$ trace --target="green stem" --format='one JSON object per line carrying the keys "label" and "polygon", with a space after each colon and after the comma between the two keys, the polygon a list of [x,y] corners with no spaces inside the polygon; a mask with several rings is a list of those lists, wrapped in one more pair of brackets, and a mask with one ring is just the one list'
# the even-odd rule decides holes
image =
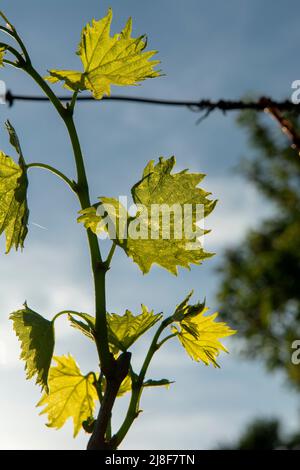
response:
{"label": "green stem", "polygon": [[0,12],[0,15],[9,26],[11,29],[5,28],[7,27],[0,26],[0,30],[4,32],[9,35],[16,40],[20,47],[26,59],[27,63],[31,63],[31,61],[29,55],[25,46],[22,40],[18,34],[15,28],[4,14],[3,12]]}
{"label": "green stem", "polygon": [[15,49],[11,46],[5,43],[0,42],[0,48],[4,48],[12,54],[18,59],[19,63],[19,64],[23,66],[25,63],[23,58],[21,54]]}
{"label": "green stem", "polygon": [[144,381],[148,368],[152,359],[154,355],[160,347],[158,343],[159,338],[162,333],[173,321],[173,317],[172,316],[167,318],[163,321],[155,334],[143,364],[140,373],[138,377],[138,382],[142,385]]}
{"label": "green stem", "polygon": [[71,310],[65,310],[58,313],[53,317],[52,322],[53,323],[60,317],[62,316],[71,314],[72,315],[77,316],[83,319],[84,320],[86,320],[85,316],[82,313]]}
{"label": "green stem", "polygon": [[159,347],[157,348],[161,348],[164,343],[177,336],[178,336],[178,331],[177,333],[173,333],[164,338],[161,342],[159,342],[157,346]]}
{"label": "green stem", "polygon": [[[102,260],[97,236],[88,229],[87,234],[90,252],[91,262],[94,280],[95,298],[95,313],[96,317],[95,332],[95,339],[101,366],[104,374],[108,376],[112,366],[113,358],[109,350],[107,329],[106,316],[105,276],[107,269]],[[81,209],[85,209],[91,206],[88,184],[83,156],[76,128],[74,123],[72,110],[65,108],[48,85],[36,70],[31,65],[26,63],[24,69],[36,82],[48,97],[63,120],[67,128],[73,149],[77,172],[77,179],[76,190],[80,203]]]}
{"label": "green stem", "polygon": [[163,321],[157,331],[152,341],[149,349],[139,374],[137,377],[132,374],[132,391],[131,398],[128,409],[127,414],[123,423],[118,431],[112,439],[111,442],[114,449],[117,449],[127,434],[132,425],[134,421],[138,416],[140,412],[139,407],[141,397],[143,390],[143,385],[146,374],[152,359],[154,355],[164,342],[169,339],[175,335],[170,335],[164,340],[160,343],[158,343],[159,338],[162,333],[173,321],[173,317],[169,317]]}
{"label": "green stem", "polygon": [[75,91],[73,94],[71,101],[69,105],[69,109],[72,114],[73,114],[76,103],[76,102],[78,95],[78,91]]}
{"label": "green stem", "polygon": [[0,26],[0,31],[4,32],[6,34],[12,38],[14,39],[14,35],[12,30],[7,28],[8,27]]}
{"label": "green stem", "polygon": [[52,173],[56,175],[67,183],[67,184],[72,190],[72,191],[76,193],[76,186],[74,182],[73,182],[65,175],[60,171],[53,167],[47,164],[39,163],[32,163],[26,165],[26,169],[33,168],[41,168],[47,170]]}
{"label": "green stem", "polygon": [[109,267],[110,269],[111,262],[115,252],[117,246],[115,242],[113,242],[113,243],[110,250],[107,258],[105,262],[106,265],[108,269]]}
{"label": "green stem", "polygon": [[24,71],[27,72],[40,87],[52,103],[63,120],[65,121],[66,116],[67,112],[66,108],[65,108],[52,90],[40,75],[32,66],[31,64],[24,64],[23,67]]}
{"label": "green stem", "polygon": [[[95,326],[95,338],[100,360],[101,368],[107,377],[112,369],[112,362],[113,358],[109,350],[108,339],[106,315],[106,297],[105,280],[107,268],[101,257],[97,236],[88,229],[87,232],[90,250],[91,259],[94,278],[96,319]],[[85,209],[91,206],[88,185],[83,157],[79,140],[72,114],[68,113],[64,120],[68,130],[74,153],[78,177],[76,190],[81,205],[81,209]]]}
{"label": "green stem", "polygon": [[16,68],[20,68],[20,66],[15,62],[11,61],[7,59],[3,59],[3,63],[14,67]]}

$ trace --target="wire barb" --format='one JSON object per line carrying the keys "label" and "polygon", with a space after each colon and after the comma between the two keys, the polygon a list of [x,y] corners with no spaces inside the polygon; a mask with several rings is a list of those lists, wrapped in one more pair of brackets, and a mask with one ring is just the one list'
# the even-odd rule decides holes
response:
{"label": "wire barb", "polygon": [[[208,99],[201,99],[197,101],[193,101],[160,99],[156,99],[141,97],[114,95],[115,96],[104,97],[102,101],[111,101],[128,102],[144,104],[180,107],[184,107],[193,112],[204,112],[204,116],[200,117],[200,122],[207,117],[214,111],[219,110],[225,114],[229,111],[251,110],[256,111],[265,111],[267,101],[270,108],[277,109],[282,112],[287,111],[292,111],[296,113],[300,113],[300,106],[288,100],[280,101],[275,101],[267,97],[263,97],[253,101],[241,100],[226,100],[222,99],[217,101],[212,101]],[[23,95],[13,94],[9,89],[6,94],[6,102],[10,107],[17,101],[42,102],[46,102],[50,100],[45,96]],[[98,102],[92,96],[78,96],[77,101],[85,101]],[[63,102],[71,102],[73,96],[61,96],[57,98]]]}

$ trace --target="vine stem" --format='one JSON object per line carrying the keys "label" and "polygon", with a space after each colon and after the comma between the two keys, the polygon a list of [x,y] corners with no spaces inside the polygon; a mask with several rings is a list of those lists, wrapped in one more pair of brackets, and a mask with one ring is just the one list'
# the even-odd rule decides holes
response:
{"label": "vine stem", "polygon": [[20,67],[24,62],[24,60],[22,56],[16,49],[9,45],[5,43],[0,42],[0,48],[4,48],[16,57],[19,63],[20,64],[15,64],[16,67]]}
{"label": "vine stem", "polygon": [[[106,317],[105,277],[107,270],[106,266],[102,259],[97,236],[88,229],[87,232],[94,283],[95,295],[95,314],[96,318],[95,333],[95,339],[102,371],[105,375],[109,374],[113,366],[113,358],[109,350]],[[86,173],[83,156],[77,132],[73,118],[73,112],[76,96],[72,102],[72,107],[65,108],[52,90],[30,63],[24,63],[23,68],[34,80],[40,87],[48,97],[64,122],[66,126],[72,146],[76,165],[77,173],[76,193],[80,203],[81,209],[85,209],[91,206],[88,183]]]}
{"label": "vine stem", "polygon": [[53,323],[60,317],[66,315],[72,315],[77,316],[85,320],[85,318],[84,314],[81,313],[76,311],[70,310],[65,310],[58,313],[53,317],[52,321]]}
{"label": "vine stem", "polygon": [[175,336],[174,334],[168,336],[158,344],[158,341],[163,331],[174,321],[172,316],[167,318],[162,322],[154,336],[147,354],[141,369],[139,375],[134,374],[131,369],[132,387],[132,392],[127,414],[123,423],[117,433],[112,438],[111,443],[113,449],[117,449],[126,436],[134,421],[138,417],[140,412],[139,407],[141,397],[143,390],[143,386],[145,377],[150,364],[154,355],[167,340]]}
{"label": "vine stem", "polygon": [[68,186],[72,189],[72,191],[76,193],[76,184],[70,180],[67,176],[57,169],[47,164],[41,163],[31,163],[26,165],[26,169],[33,168],[41,168],[47,170],[52,173],[56,175],[61,179],[66,182]]}
{"label": "vine stem", "polygon": [[[88,450],[100,450],[110,448],[110,441],[107,441],[107,435],[110,436],[110,426],[112,410],[121,384],[127,375],[130,366],[131,354],[126,352],[115,359],[109,348],[107,323],[106,314],[106,274],[109,268],[108,264],[102,260],[100,249],[97,236],[88,228],[87,232],[94,283],[95,301],[95,327],[94,336],[100,363],[100,368],[106,379],[106,387],[95,426],[87,447]],[[41,88],[50,100],[61,117],[67,129],[73,150],[77,173],[77,181],[75,187],[75,191],[78,197],[80,204],[82,210],[91,206],[88,183],[83,156],[79,139],[73,117],[77,96],[77,92],[74,93],[71,103],[64,107],[53,91],[31,64],[23,61],[22,67],[34,80]]]}
{"label": "vine stem", "polygon": [[25,58],[27,63],[31,63],[30,58],[26,48],[22,40],[18,34],[16,29],[7,18],[1,10],[0,12],[0,16],[2,17],[9,27],[9,28],[1,26],[0,25],[0,30],[7,34],[16,40],[19,45],[20,46]]}
{"label": "vine stem", "polygon": [[[106,380],[106,385],[99,412],[92,435],[87,446],[88,450],[116,449],[122,441],[139,413],[139,403],[143,388],[144,379],[154,354],[169,337],[158,344],[159,337],[165,328],[173,321],[172,317],[164,320],[156,332],[138,377],[132,371],[132,395],[127,414],[121,427],[115,436],[111,439],[111,420],[112,410],[121,384],[131,369],[131,355],[128,351],[123,353],[115,360],[109,349],[106,313],[106,294],[105,277],[116,248],[115,242],[112,246],[106,261],[102,261],[98,238],[89,228],[87,234],[94,282],[95,300],[95,341],[100,362],[100,369]],[[25,58],[9,45],[0,43],[0,47],[4,47],[16,57],[18,61],[15,66],[24,70],[40,87],[51,102],[62,119],[68,132],[72,147],[77,171],[77,182],[73,183],[66,175],[49,165],[37,163],[30,164],[26,167],[40,167],[52,172],[64,180],[77,195],[82,210],[91,206],[88,183],[82,150],[73,117],[78,92],[74,93],[71,102],[65,107],[46,82],[32,65],[26,49],[13,26],[8,22],[14,36],[21,48]],[[59,313],[54,317],[53,321],[67,313],[72,313],[80,316],[79,312],[64,311]]]}
{"label": "vine stem", "polygon": [[113,243],[110,250],[108,254],[108,256],[105,262],[105,263],[107,266],[107,268],[110,268],[111,262],[115,252],[117,246],[115,242],[113,242]]}

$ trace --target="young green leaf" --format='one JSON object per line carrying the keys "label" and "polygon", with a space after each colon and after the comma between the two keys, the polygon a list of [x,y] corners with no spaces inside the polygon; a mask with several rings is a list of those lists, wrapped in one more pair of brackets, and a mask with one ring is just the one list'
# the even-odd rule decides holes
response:
{"label": "young green leaf", "polygon": [[156,380],[152,380],[150,379],[143,383],[143,387],[160,387],[165,386],[163,387],[169,388],[171,384],[175,383],[174,382],[167,379]]}
{"label": "young green leaf", "polygon": [[121,316],[116,314],[107,314],[108,336],[110,344],[121,351],[125,351],[142,335],[149,329],[153,327],[157,322],[161,320],[162,316],[161,314],[154,314],[154,312],[149,310],[142,304],[142,313],[135,316],[127,309],[125,315]]}
{"label": "young green leaf", "polygon": [[48,392],[48,376],[53,354],[55,341],[54,334],[54,328],[53,323],[47,320],[37,313],[33,311],[25,304],[23,309],[15,312],[10,315],[17,336],[21,343],[21,359],[25,361],[25,369],[27,372],[27,379],[30,379],[36,375],[36,383],[40,385]]}
{"label": "young green leaf", "polygon": [[73,357],[69,356],[53,357],[57,364],[55,367],[51,367],[49,375],[49,394],[45,394],[36,406],[43,406],[44,408],[40,414],[48,414],[48,422],[47,426],[60,429],[70,417],[73,419],[74,431],[74,437],[76,437],[82,427],[82,423],[93,417],[95,409],[95,403],[98,398],[94,382],[94,375],[90,373],[84,376],[81,372]]}
{"label": "young green leaf", "polygon": [[46,77],[47,80],[53,83],[60,81],[65,81],[65,87],[74,91],[86,90],[90,90],[96,99],[100,99],[105,95],[110,95],[110,89],[111,85],[125,86],[131,85],[135,85],[147,78],[153,78],[160,75],[159,71],[155,71],[154,67],[161,62],[154,60],[150,60],[157,52],[153,51],[144,52],[147,42],[145,36],[141,36],[135,39],[131,37],[132,27],[132,21],[130,17],[125,27],[120,33],[110,37],[110,30],[112,19],[112,10],[109,9],[107,15],[99,21],[94,20],[83,29],[80,43],[77,53],[82,61],[84,72],[65,70],[50,70],[50,76]]}
{"label": "young green leaf", "polygon": [[85,323],[75,318],[73,315],[69,314],[68,317],[72,327],[82,332],[82,333],[93,341],[95,341],[94,335],[95,323],[95,318],[87,314],[83,313],[81,313],[81,318],[85,320],[87,322]]}
{"label": "young green leaf", "polygon": [[[209,193],[198,187],[205,175],[196,173],[189,173],[185,170],[175,174],[171,174],[176,162],[174,156],[166,160],[161,157],[155,166],[152,160],[144,170],[143,177],[132,189],[132,194],[134,202],[140,210],[135,217],[130,217],[125,208],[116,199],[104,198],[99,199],[111,222],[115,219],[115,229],[113,235],[115,243],[125,250],[126,254],[133,259],[144,273],[148,273],[153,264],[158,264],[176,275],[179,266],[190,269],[190,264],[200,264],[204,259],[212,256],[212,254],[205,252],[198,237],[206,232],[197,227],[197,223],[212,212],[217,202],[208,199]],[[100,216],[97,206],[93,206],[80,212],[79,222],[84,223],[85,227],[98,234],[105,229],[102,224],[105,218]],[[166,228],[163,216],[158,213],[156,219],[153,214],[153,208],[160,208],[168,218],[166,222],[170,226],[166,237],[164,233]],[[190,220],[190,227],[193,231],[191,240],[185,230],[186,219]],[[137,227],[140,234],[144,233],[144,236],[132,236],[132,227]],[[177,211],[178,219],[176,225],[172,216],[172,210]],[[190,215],[185,219],[185,209],[190,208]],[[202,211],[197,211],[197,207],[201,207]],[[127,225],[128,231],[123,230]],[[176,230],[180,232],[178,237]]]}
{"label": "young green leaf", "polygon": [[119,389],[117,396],[119,398],[125,395],[130,392],[131,392],[132,387],[132,383],[131,379],[129,375],[127,375],[123,381]]}
{"label": "young green leaf", "polygon": [[[117,200],[113,198],[102,197],[99,198],[101,202],[85,209],[79,212],[80,216],[77,221],[84,224],[85,228],[90,230],[99,236],[100,234],[104,232],[108,233],[110,237],[114,239],[119,246],[126,250],[126,246],[127,242],[126,238],[127,232],[127,224],[133,218],[130,218],[124,206]],[[101,214],[107,214],[102,217],[100,214],[100,209],[102,209]]]}
{"label": "young green leaf", "polygon": [[29,214],[27,203],[27,193],[28,181],[25,169],[25,164],[18,138],[14,129],[8,121],[6,124],[9,134],[11,143],[15,148],[19,156],[19,164],[15,163],[13,159],[0,151],[0,235],[5,231],[6,241],[6,254],[10,251],[13,245],[17,250],[19,247],[23,248],[25,239],[28,231],[27,226]]}
{"label": "young green leaf", "polygon": [[9,135],[10,144],[14,147],[19,157],[19,165],[23,168],[25,167],[25,163],[20,143],[19,139],[14,127],[12,125],[8,119],[5,124],[7,131]]}
{"label": "young green leaf", "polygon": [[[231,329],[225,322],[215,322],[218,312],[208,316],[204,316],[208,309],[203,303],[192,305],[187,304],[190,294],[185,300],[176,310],[173,318],[177,325],[171,327],[172,331],[176,335],[190,357],[198,362],[202,361],[206,365],[212,364],[216,367],[219,367],[216,361],[217,357],[221,351],[229,352],[219,340],[221,338],[235,334],[237,332]],[[183,317],[179,314],[183,312]]]}

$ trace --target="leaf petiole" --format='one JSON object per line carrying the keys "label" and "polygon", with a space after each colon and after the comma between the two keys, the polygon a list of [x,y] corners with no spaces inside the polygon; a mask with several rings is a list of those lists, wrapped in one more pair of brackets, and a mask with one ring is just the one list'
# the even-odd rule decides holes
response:
{"label": "leaf petiole", "polygon": [[0,25],[0,30],[9,35],[16,40],[20,47],[23,53],[27,63],[30,64],[31,62],[30,57],[24,44],[22,40],[18,34],[15,27],[12,24],[4,14],[4,13],[0,11],[0,15],[4,20],[9,27],[9,28],[4,27]]}
{"label": "leaf petiole", "polygon": [[84,320],[86,320],[85,314],[71,310],[65,310],[58,313],[53,317],[52,322],[53,323],[60,317],[66,315],[74,315],[79,317]]}
{"label": "leaf petiole", "polygon": [[77,91],[76,90],[73,94],[70,104],[67,105],[69,110],[71,113],[72,114],[74,113],[74,109],[75,109],[76,102],[78,95],[79,92]]}
{"label": "leaf petiole", "polygon": [[8,51],[12,54],[18,59],[20,66],[25,63],[23,58],[21,54],[14,48],[6,43],[0,42],[0,48],[3,48]]}
{"label": "leaf petiole", "polygon": [[72,181],[65,175],[60,171],[53,167],[47,164],[39,163],[32,163],[26,165],[26,169],[33,168],[41,168],[47,170],[52,173],[59,177],[60,179],[64,180],[67,184],[72,190],[72,191],[76,193],[76,183]]}
{"label": "leaf petiole", "polygon": [[111,262],[115,252],[117,246],[115,242],[113,242],[113,243],[110,250],[107,258],[105,262],[106,267],[109,269],[111,264]]}

